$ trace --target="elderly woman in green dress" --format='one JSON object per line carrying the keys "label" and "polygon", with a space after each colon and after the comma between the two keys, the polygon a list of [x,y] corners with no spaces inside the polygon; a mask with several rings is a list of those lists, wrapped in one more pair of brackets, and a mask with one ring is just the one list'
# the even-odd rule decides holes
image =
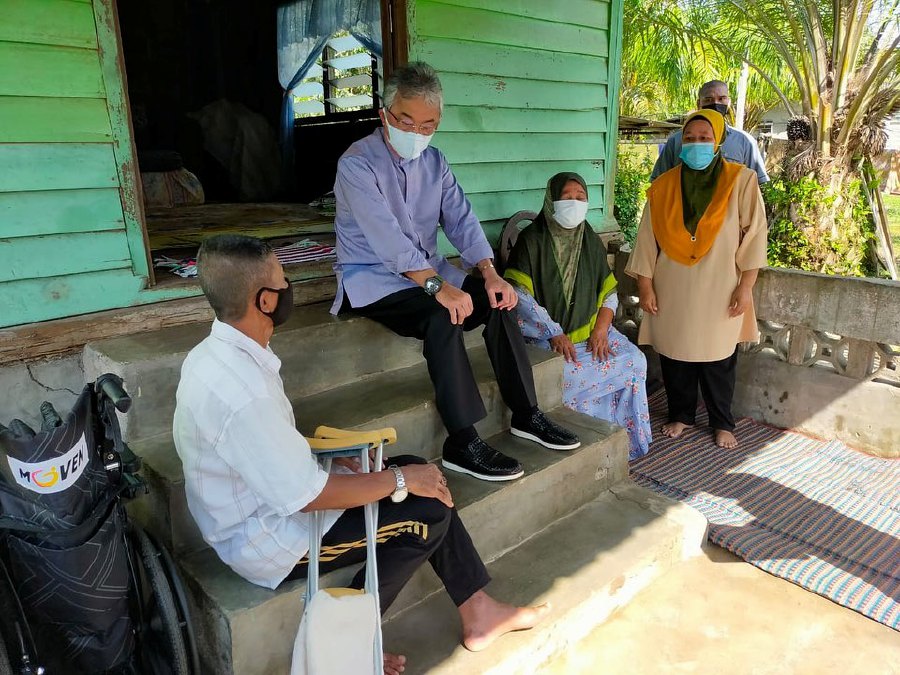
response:
{"label": "elderly woman in green dress", "polygon": [[612,326],[617,304],[616,281],[608,266],[606,249],[587,221],[588,199],[587,185],[581,175],[566,172],[553,176],[548,183],[542,210],[531,224],[520,233],[507,265],[505,277],[515,285],[519,299],[516,309],[520,327],[527,342],[562,354],[565,359],[564,382],[564,404],[571,409],[618,424],[627,430],[630,441],[630,458],[634,459],[648,453],[651,434],[646,392],[646,359],[640,350]]}

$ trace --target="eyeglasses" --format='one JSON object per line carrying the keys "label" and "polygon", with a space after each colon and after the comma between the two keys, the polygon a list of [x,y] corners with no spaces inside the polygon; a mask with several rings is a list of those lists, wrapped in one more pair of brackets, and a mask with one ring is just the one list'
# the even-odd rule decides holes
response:
{"label": "eyeglasses", "polygon": [[395,121],[399,127],[401,129],[408,132],[415,132],[427,136],[434,134],[438,123],[430,122],[419,125],[415,124],[411,120],[398,118],[389,108],[383,108]]}

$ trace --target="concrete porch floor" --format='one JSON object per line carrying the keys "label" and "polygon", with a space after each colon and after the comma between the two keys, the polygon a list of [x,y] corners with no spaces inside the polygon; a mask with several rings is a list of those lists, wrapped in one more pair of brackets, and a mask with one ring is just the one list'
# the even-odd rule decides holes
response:
{"label": "concrete porch floor", "polygon": [[561,659],[539,671],[544,675],[648,675],[673,674],[784,675],[897,675],[900,671],[900,633],[757,568],[718,547],[707,544],[704,555],[682,563],[666,573]]}

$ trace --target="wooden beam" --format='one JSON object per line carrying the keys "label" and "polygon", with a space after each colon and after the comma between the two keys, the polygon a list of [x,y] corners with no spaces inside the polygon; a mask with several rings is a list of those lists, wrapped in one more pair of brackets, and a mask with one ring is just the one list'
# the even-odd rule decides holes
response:
{"label": "wooden beam", "polygon": [[[170,327],[212,321],[213,311],[203,296],[164,302],[118,310],[107,311],[51,321],[28,324],[0,330],[0,366],[72,354],[81,350],[86,343],[109,338],[158,330]],[[329,300],[334,297],[335,280],[332,275],[293,284],[295,305],[305,305]]]}
{"label": "wooden beam", "polygon": [[121,34],[115,0],[94,0],[93,5],[97,30],[100,62],[107,99],[107,104],[112,132],[115,159],[127,236],[131,252],[132,268],[136,276],[146,278],[152,286],[155,280],[147,231],[143,200],[143,191],[135,144]]}

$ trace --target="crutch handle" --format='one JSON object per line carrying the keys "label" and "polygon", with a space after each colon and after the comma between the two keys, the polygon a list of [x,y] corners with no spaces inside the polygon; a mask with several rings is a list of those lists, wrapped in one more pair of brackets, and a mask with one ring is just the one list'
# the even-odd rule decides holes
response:
{"label": "crutch handle", "polygon": [[397,439],[397,433],[395,428],[386,428],[371,430],[348,430],[335,428],[324,426],[320,426],[315,430],[314,435],[317,439],[339,439],[343,441],[345,445],[363,444],[367,443],[374,446],[378,445],[382,443],[387,444],[395,443]]}

